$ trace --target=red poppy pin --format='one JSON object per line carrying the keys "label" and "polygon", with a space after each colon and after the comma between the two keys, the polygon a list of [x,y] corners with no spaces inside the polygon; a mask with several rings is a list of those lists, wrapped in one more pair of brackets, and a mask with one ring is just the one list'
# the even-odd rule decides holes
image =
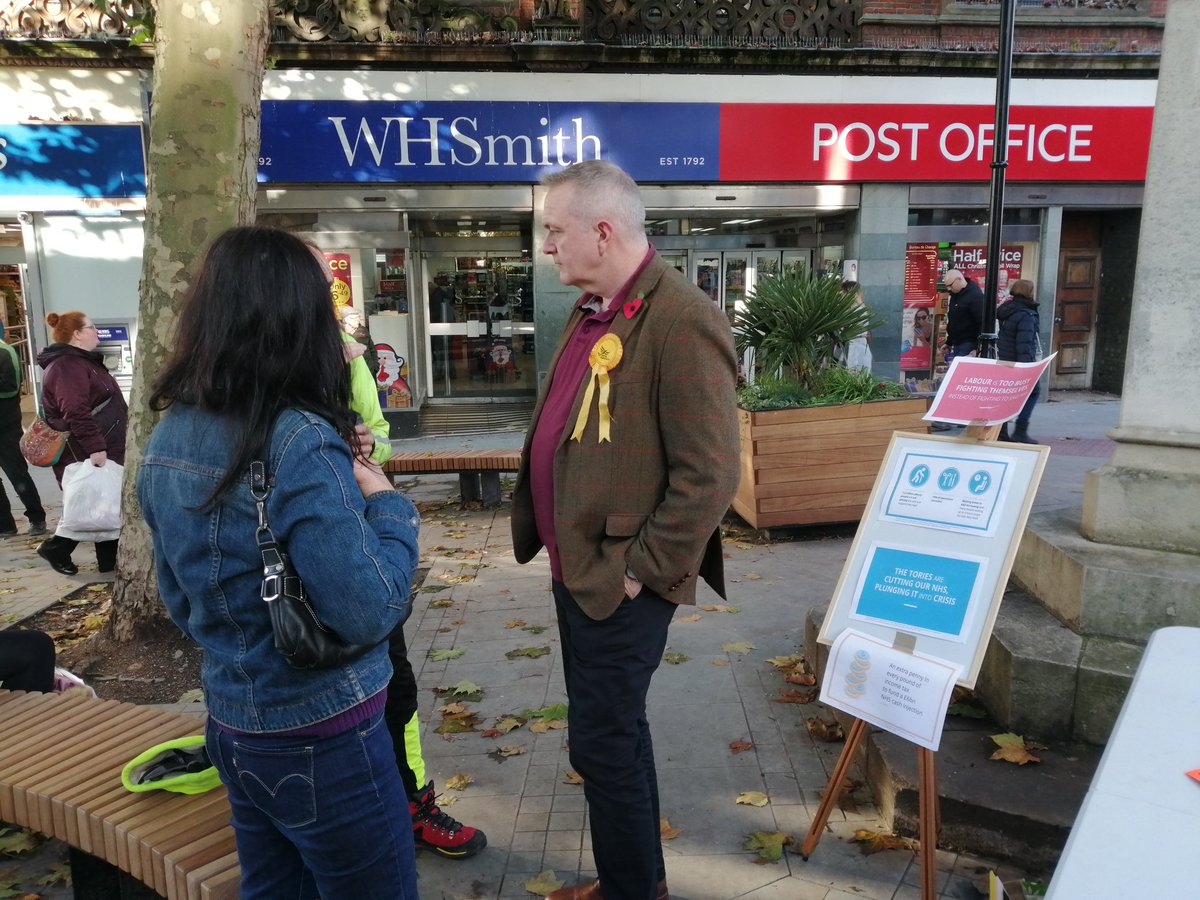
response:
{"label": "red poppy pin", "polygon": [[631,319],[635,315],[642,305],[642,298],[639,296],[625,303],[623,307],[623,313],[627,319]]}

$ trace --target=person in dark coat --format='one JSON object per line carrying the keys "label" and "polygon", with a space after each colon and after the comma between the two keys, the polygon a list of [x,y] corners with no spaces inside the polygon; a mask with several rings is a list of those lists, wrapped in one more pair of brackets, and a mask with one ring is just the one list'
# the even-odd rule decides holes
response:
{"label": "person in dark coat", "polygon": [[949,293],[947,315],[946,341],[944,347],[944,352],[947,362],[955,356],[965,356],[976,351],[982,329],[984,300],[982,291],[975,281],[968,278],[958,269],[949,269],[942,279]]}
{"label": "person in dark coat", "polygon": [[[21,404],[22,366],[16,349],[4,341],[4,325],[0,322],[0,468],[8,478],[23,506],[30,536],[44,534],[46,516],[37,487],[29,473],[28,465],[20,449],[20,441],[23,433]],[[10,536],[18,533],[10,502],[4,488],[0,484],[0,536]]]}
{"label": "person in dark coat", "polygon": [[[1038,306],[1034,296],[1034,286],[1031,281],[1022,279],[1012,283],[1010,289],[1011,299],[997,308],[999,324],[997,347],[998,359],[1003,361],[1034,362],[1040,359],[1039,319]],[[1009,436],[1006,422],[999,439],[1029,444],[1038,443],[1027,434],[1030,416],[1039,394],[1039,387],[1036,383],[1034,388],[1016,419],[1013,434]]]}
{"label": "person in dark coat", "polygon": [[[99,343],[97,329],[85,312],[72,311],[61,314],[50,312],[46,317],[54,343],[39,352],[37,361],[44,371],[42,397],[45,421],[52,427],[70,432],[69,440],[53,470],[61,488],[64,469],[70,464],[86,460],[99,468],[111,461],[124,465],[128,408],[118,384],[105,367],[102,356],[96,349]],[[56,534],[39,545],[37,552],[58,572],[73,576],[78,570],[70,557],[79,541]],[[99,572],[112,572],[116,561],[117,539],[96,542],[96,558]]]}

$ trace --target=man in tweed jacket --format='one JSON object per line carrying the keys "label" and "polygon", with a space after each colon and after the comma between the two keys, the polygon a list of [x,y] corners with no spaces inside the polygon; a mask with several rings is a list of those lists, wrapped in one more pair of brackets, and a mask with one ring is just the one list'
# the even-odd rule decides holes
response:
{"label": "man in tweed jacket", "polygon": [[552,900],[654,900],[668,896],[660,842],[657,783],[645,702],[650,680],[661,659],[675,606],[694,603],[699,577],[724,597],[719,524],[738,486],[738,431],[735,402],[736,361],[729,323],[708,297],[657,255],[645,237],[643,202],[635,181],[612,163],[588,160],[546,177],[544,252],[553,257],[561,281],[583,290],[549,368],[526,441],[511,513],[515,555],[524,564],[545,547],[549,554],[569,705],[570,761],[584,779],[598,881],[553,891]]}

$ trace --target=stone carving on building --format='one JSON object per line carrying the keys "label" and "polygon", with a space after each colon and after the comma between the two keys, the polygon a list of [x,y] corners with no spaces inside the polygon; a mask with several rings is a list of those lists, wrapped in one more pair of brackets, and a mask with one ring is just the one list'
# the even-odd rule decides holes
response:
{"label": "stone carving on building", "polygon": [[609,42],[636,35],[705,39],[712,38],[734,41],[813,40],[845,42],[857,35],[863,0],[806,0],[799,2],[784,0],[667,0],[584,0],[584,29],[589,38]]}

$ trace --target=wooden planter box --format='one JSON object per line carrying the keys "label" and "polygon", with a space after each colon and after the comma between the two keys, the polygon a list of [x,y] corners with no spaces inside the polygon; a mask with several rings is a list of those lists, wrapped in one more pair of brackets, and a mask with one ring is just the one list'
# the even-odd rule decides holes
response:
{"label": "wooden planter box", "polygon": [[741,483],[732,508],[754,528],[859,521],[894,430],[928,433],[927,423],[921,420],[929,405],[926,398],[905,398],[860,404],[752,412],[739,409],[741,437]]}

